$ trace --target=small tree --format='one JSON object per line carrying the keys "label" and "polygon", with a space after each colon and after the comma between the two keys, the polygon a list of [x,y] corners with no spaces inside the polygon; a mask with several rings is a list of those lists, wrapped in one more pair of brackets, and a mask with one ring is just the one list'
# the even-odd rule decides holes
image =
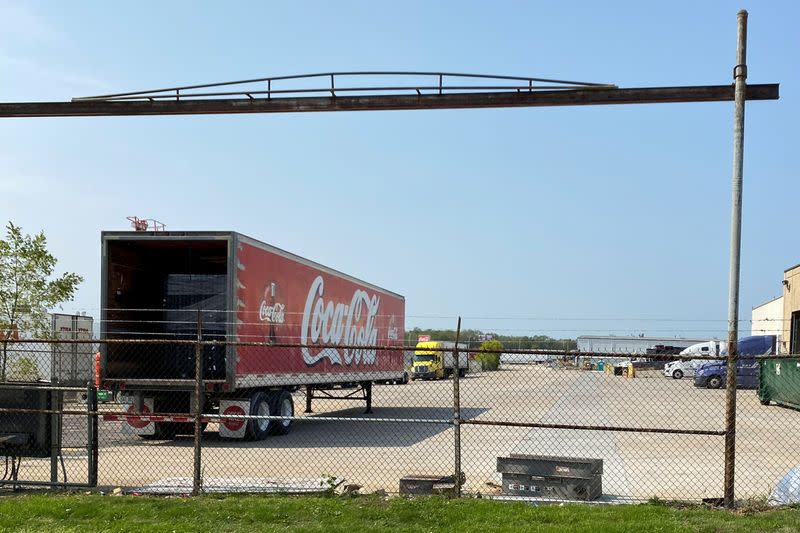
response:
{"label": "small tree", "polygon": [[41,377],[39,369],[34,360],[28,357],[20,357],[11,361],[8,363],[9,370],[7,376],[9,380],[26,381],[38,381]]}
{"label": "small tree", "polygon": [[[499,369],[500,361],[500,353],[503,349],[503,344],[497,340],[488,340],[482,342],[475,359],[481,363],[482,370],[489,371],[495,371]],[[485,353],[484,351],[498,352],[496,353]]]}
{"label": "small tree", "polygon": [[0,381],[6,381],[9,340],[18,332],[27,333],[43,337],[49,335],[50,329],[47,322],[47,310],[73,298],[77,285],[83,281],[82,277],[73,273],[65,273],[56,279],[51,279],[57,262],[56,258],[47,250],[45,237],[43,231],[33,236],[24,234],[21,228],[10,222],[6,225],[7,232],[5,240],[0,240],[0,342],[2,342],[2,355],[0,359]]}

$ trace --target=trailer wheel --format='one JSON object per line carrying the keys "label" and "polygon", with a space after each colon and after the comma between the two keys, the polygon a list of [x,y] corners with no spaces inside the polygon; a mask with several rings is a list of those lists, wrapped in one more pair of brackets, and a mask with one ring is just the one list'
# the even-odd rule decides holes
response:
{"label": "trailer wheel", "polygon": [[[294,405],[292,396],[288,391],[284,390],[273,396],[272,413],[273,416],[282,416],[287,417],[294,416]],[[290,432],[293,420],[274,420],[272,426],[271,432],[275,435],[284,435]]]}
{"label": "trailer wheel", "polygon": [[[250,402],[250,414],[260,416],[268,416],[272,415],[271,408],[271,395],[265,392],[257,392],[252,395]],[[271,419],[250,419],[248,422],[246,433],[249,438],[253,440],[263,440],[268,436],[273,424]]]}
{"label": "trailer wheel", "polygon": [[459,369],[459,376],[460,378],[464,378],[466,374],[466,369]]}

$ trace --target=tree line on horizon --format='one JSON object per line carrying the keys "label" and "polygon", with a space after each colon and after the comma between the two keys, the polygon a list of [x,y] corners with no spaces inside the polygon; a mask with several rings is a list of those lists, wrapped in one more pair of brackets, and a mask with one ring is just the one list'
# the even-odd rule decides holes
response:
{"label": "tree line on horizon", "polygon": [[[489,339],[499,341],[506,349],[522,349],[573,350],[577,349],[577,339],[558,339],[543,335],[523,336],[498,334],[494,332],[475,329],[465,329],[460,332],[459,341],[467,343],[469,349],[479,348],[483,342]],[[457,332],[453,329],[434,329],[416,327],[405,332],[405,345],[414,345],[420,335],[428,335],[432,341],[455,341]]]}

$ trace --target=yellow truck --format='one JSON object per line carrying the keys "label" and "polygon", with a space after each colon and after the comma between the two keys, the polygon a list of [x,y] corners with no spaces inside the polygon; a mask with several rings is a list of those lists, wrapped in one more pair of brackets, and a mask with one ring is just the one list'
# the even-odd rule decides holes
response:
{"label": "yellow truck", "polygon": [[[419,341],[415,348],[412,364],[411,380],[422,379],[436,380],[449,378],[454,373],[454,351],[457,343],[446,341]],[[464,343],[458,343],[458,362],[459,376],[463,377],[468,371],[468,346]]]}

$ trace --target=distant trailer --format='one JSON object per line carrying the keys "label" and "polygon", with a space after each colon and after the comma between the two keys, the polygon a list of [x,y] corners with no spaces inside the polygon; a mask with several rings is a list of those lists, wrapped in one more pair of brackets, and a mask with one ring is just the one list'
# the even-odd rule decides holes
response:
{"label": "distant trailer", "polygon": [[609,335],[611,336],[577,336],[577,351],[584,352],[613,353],[631,355],[645,355],[649,349],[654,349],[657,345],[685,348],[698,343],[706,342],[711,339],[699,339],[668,337],[620,336]]}
{"label": "distant trailer", "polygon": [[503,364],[543,364],[558,359],[559,356],[551,354],[539,354],[517,353],[502,353],[499,361]]}

